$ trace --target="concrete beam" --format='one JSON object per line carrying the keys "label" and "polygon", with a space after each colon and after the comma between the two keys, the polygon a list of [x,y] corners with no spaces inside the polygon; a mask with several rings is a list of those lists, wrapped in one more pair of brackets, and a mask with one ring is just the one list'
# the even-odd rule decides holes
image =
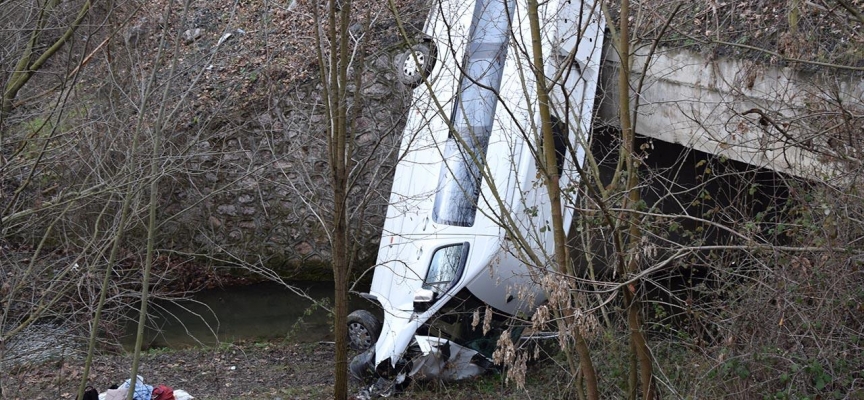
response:
{"label": "concrete beam", "polygon": [[[691,51],[679,49],[660,49],[650,60],[639,100],[640,107],[636,120],[636,130],[639,134],[762,167],[812,179],[833,179],[853,164],[858,167],[862,147],[849,138],[835,137],[825,121],[831,111],[824,104],[841,102],[850,109],[864,112],[864,81],[839,75],[798,73],[792,69],[764,65],[743,59],[721,58],[712,59]],[[599,110],[600,123],[618,127],[617,75],[621,60],[613,47],[606,45],[601,85],[603,98]],[[637,50],[632,63],[631,86],[634,94],[647,60],[648,45]],[[825,113],[826,118],[820,118],[818,113]]]}

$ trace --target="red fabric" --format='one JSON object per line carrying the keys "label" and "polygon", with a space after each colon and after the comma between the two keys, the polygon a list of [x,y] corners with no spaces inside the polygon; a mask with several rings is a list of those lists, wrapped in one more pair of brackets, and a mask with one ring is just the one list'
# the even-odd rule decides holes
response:
{"label": "red fabric", "polygon": [[152,400],[176,400],[173,394],[173,389],[165,385],[159,385],[154,388],[152,394]]}

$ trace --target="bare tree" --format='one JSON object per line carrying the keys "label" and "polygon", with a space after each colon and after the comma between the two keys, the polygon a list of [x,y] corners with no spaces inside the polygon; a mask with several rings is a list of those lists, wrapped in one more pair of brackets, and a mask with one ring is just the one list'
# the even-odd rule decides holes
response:
{"label": "bare tree", "polygon": [[[140,303],[139,322],[148,321],[148,298],[181,297],[188,293],[177,285],[183,274],[174,262],[196,256],[175,248],[167,239],[176,231],[177,221],[189,219],[193,206],[232,189],[234,184],[254,174],[260,166],[239,171],[237,178],[189,200],[193,204],[164,206],[176,191],[176,182],[193,182],[201,176],[200,159],[214,159],[222,154],[199,145],[215,135],[209,128],[221,110],[230,109],[226,103],[213,105],[211,113],[194,115],[191,98],[207,101],[200,93],[208,64],[224,56],[225,41],[218,35],[212,39],[213,50],[183,57],[186,25],[194,18],[185,12],[188,3],[165,2],[164,8],[143,10],[134,1],[99,10],[100,24],[69,40],[77,44],[85,37],[96,45],[68,49],[70,62],[45,66],[46,71],[60,71],[64,85],[55,87],[33,71],[26,78],[45,102],[27,101],[5,113],[3,153],[9,160],[0,166],[3,172],[2,227],[0,272],[4,275],[0,320],[0,351],[3,365],[26,365],[28,358],[17,364],[21,350],[36,353],[27,346],[28,337],[57,323],[71,349],[77,353],[85,342],[87,357],[80,387],[83,392],[94,353],[103,345],[113,348],[132,305]],[[242,257],[222,263],[244,266],[257,272],[259,266]],[[8,394],[10,385],[22,384],[10,381],[4,366],[0,384]],[[160,29],[148,35],[148,21],[161,21]],[[76,75],[85,63],[99,73]],[[4,7],[4,22],[12,24],[15,14]],[[64,86],[71,77],[77,77],[74,91]],[[7,32],[22,33],[27,27],[17,26]],[[136,353],[147,345],[137,341]],[[194,118],[198,125],[185,125]]]}
{"label": "bare tree", "polygon": [[[348,296],[352,273],[364,248],[358,240],[367,230],[367,213],[385,197],[377,188],[360,186],[362,181],[380,182],[388,175],[381,171],[381,163],[392,157],[395,150],[392,131],[363,134],[362,119],[367,102],[365,96],[368,91],[374,89],[366,79],[366,55],[371,46],[370,27],[385,16],[385,10],[374,10],[351,1],[333,1],[321,7],[312,4],[313,14],[319,26],[315,36],[318,63],[320,70],[320,98],[324,118],[322,122],[326,139],[328,178],[333,193],[323,210],[317,205],[311,207],[319,214],[332,248],[332,264],[335,288],[335,304],[332,312],[336,342],[334,399],[346,399],[348,394]],[[382,159],[372,159],[373,154],[380,157],[390,154]]]}
{"label": "bare tree", "polygon": [[[496,217],[512,242],[504,249],[530,265],[530,277],[545,284],[548,303],[534,317],[537,327],[553,321],[566,359],[561,374],[581,398],[841,396],[861,390],[862,331],[861,180],[861,3],[852,0],[721,3],[606,2],[612,40],[605,66],[618,83],[604,95],[619,107],[610,114],[599,113],[592,135],[580,119],[582,105],[559,100],[570,67],[551,74],[543,68],[573,57],[545,53],[531,43],[545,34],[554,13],[545,2],[526,2],[535,29],[523,37],[512,33],[507,50],[527,60],[521,81],[530,101],[512,108],[499,122],[511,122],[519,109],[537,110],[528,121],[510,125],[522,140],[531,143],[538,174],[518,189],[527,196],[543,191],[550,200],[550,224],[535,226],[505,207],[500,193],[490,190],[480,201],[498,205]],[[88,2],[0,0],[3,29],[3,103],[0,112],[0,219],[0,276],[9,277],[0,282],[0,355],[48,321],[61,321],[94,347],[118,332],[119,323],[142,292],[166,293],[163,283],[177,278],[171,267],[179,259],[243,268],[284,283],[266,256],[230,242],[238,231],[224,229],[225,222],[248,224],[255,242],[272,242],[290,217],[323,227],[320,237],[268,244],[304,249],[303,244],[331,241],[337,290],[336,339],[343,342],[345,291],[377,232],[370,215],[380,214],[387,191],[385,182],[390,168],[377,157],[394,159],[402,107],[394,107],[393,121],[371,123],[368,103],[385,78],[370,75],[363,66],[366,60],[390,64],[381,52],[369,57],[382,11],[343,2],[273,6],[281,17],[302,24],[315,19],[317,43],[304,61],[285,57],[292,50],[265,39],[277,24],[245,30],[245,37],[265,42],[260,54],[237,66],[225,53],[247,44],[242,32],[226,22],[197,39],[195,29],[207,12],[184,15],[179,1],[154,11],[133,1],[102,9]],[[297,90],[297,101],[315,111],[289,109],[280,91],[282,68],[311,81],[320,66],[320,89]],[[702,95],[677,99],[658,89],[679,72],[703,79],[690,82]],[[563,148],[579,168],[559,173],[555,117],[572,133]],[[439,47],[442,57],[455,57],[457,73],[466,67],[455,51],[465,32],[455,32]],[[213,199],[237,195],[264,211],[224,210]],[[337,353],[337,397],[345,394],[345,346],[340,342]],[[445,116],[454,101],[441,94],[427,107]],[[289,202],[282,193],[303,194],[287,213],[276,213],[273,203]],[[484,184],[498,189],[481,154],[475,154]],[[570,210],[578,216],[565,242],[563,214]],[[312,157],[309,144],[328,148],[326,160]],[[538,251],[537,241],[553,235],[556,247]],[[418,44],[412,29],[402,28],[405,43]],[[16,385],[0,367],[0,386]],[[508,359],[518,373],[526,357]],[[675,118],[676,124],[662,123],[658,115]],[[416,90],[431,90],[433,82],[423,82]]]}

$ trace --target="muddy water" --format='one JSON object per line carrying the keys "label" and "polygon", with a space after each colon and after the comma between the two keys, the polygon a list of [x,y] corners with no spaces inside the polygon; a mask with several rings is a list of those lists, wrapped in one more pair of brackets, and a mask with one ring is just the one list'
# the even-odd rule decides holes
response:
{"label": "muddy water", "polygon": [[[171,302],[157,301],[148,305],[151,316],[145,335],[143,348],[180,348],[194,346],[211,346],[221,343],[242,340],[258,340],[279,338],[302,342],[333,341],[333,336],[330,316],[326,309],[314,306],[313,302],[295,294],[283,286],[275,283],[262,283],[248,286],[203,291],[194,295],[191,300]],[[330,308],[333,303],[333,282],[292,282],[291,284],[307,293],[310,297],[322,301]],[[135,323],[130,323],[122,344],[129,350],[135,345]],[[361,298],[352,297],[350,309],[366,308],[374,311],[371,303]]]}

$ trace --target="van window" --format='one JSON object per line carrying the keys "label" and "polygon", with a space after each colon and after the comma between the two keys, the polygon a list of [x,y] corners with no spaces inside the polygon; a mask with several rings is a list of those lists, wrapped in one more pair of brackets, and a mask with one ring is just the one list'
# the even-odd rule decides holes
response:
{"label": "van window", "polygon": [[457,97],[450,121],[453,127],[444,148],[444,162],[440,173],[433,211],[433,220],[438,223],[467,227],[474,224],[479,196],[482,170],[492,129],[497,101],[497,94],[500,89],[510,32],[510,20],[513,10],[514,0],[478,0],[475,7]]}
{"label": "van window", "polygon": [[469,243],[464,243],[442,247],[436,250],[432,257],[423,286],[423,288],[432,290],[437,293],[444,293],[452,287],[458,280],[462,273],[468,255]]}

